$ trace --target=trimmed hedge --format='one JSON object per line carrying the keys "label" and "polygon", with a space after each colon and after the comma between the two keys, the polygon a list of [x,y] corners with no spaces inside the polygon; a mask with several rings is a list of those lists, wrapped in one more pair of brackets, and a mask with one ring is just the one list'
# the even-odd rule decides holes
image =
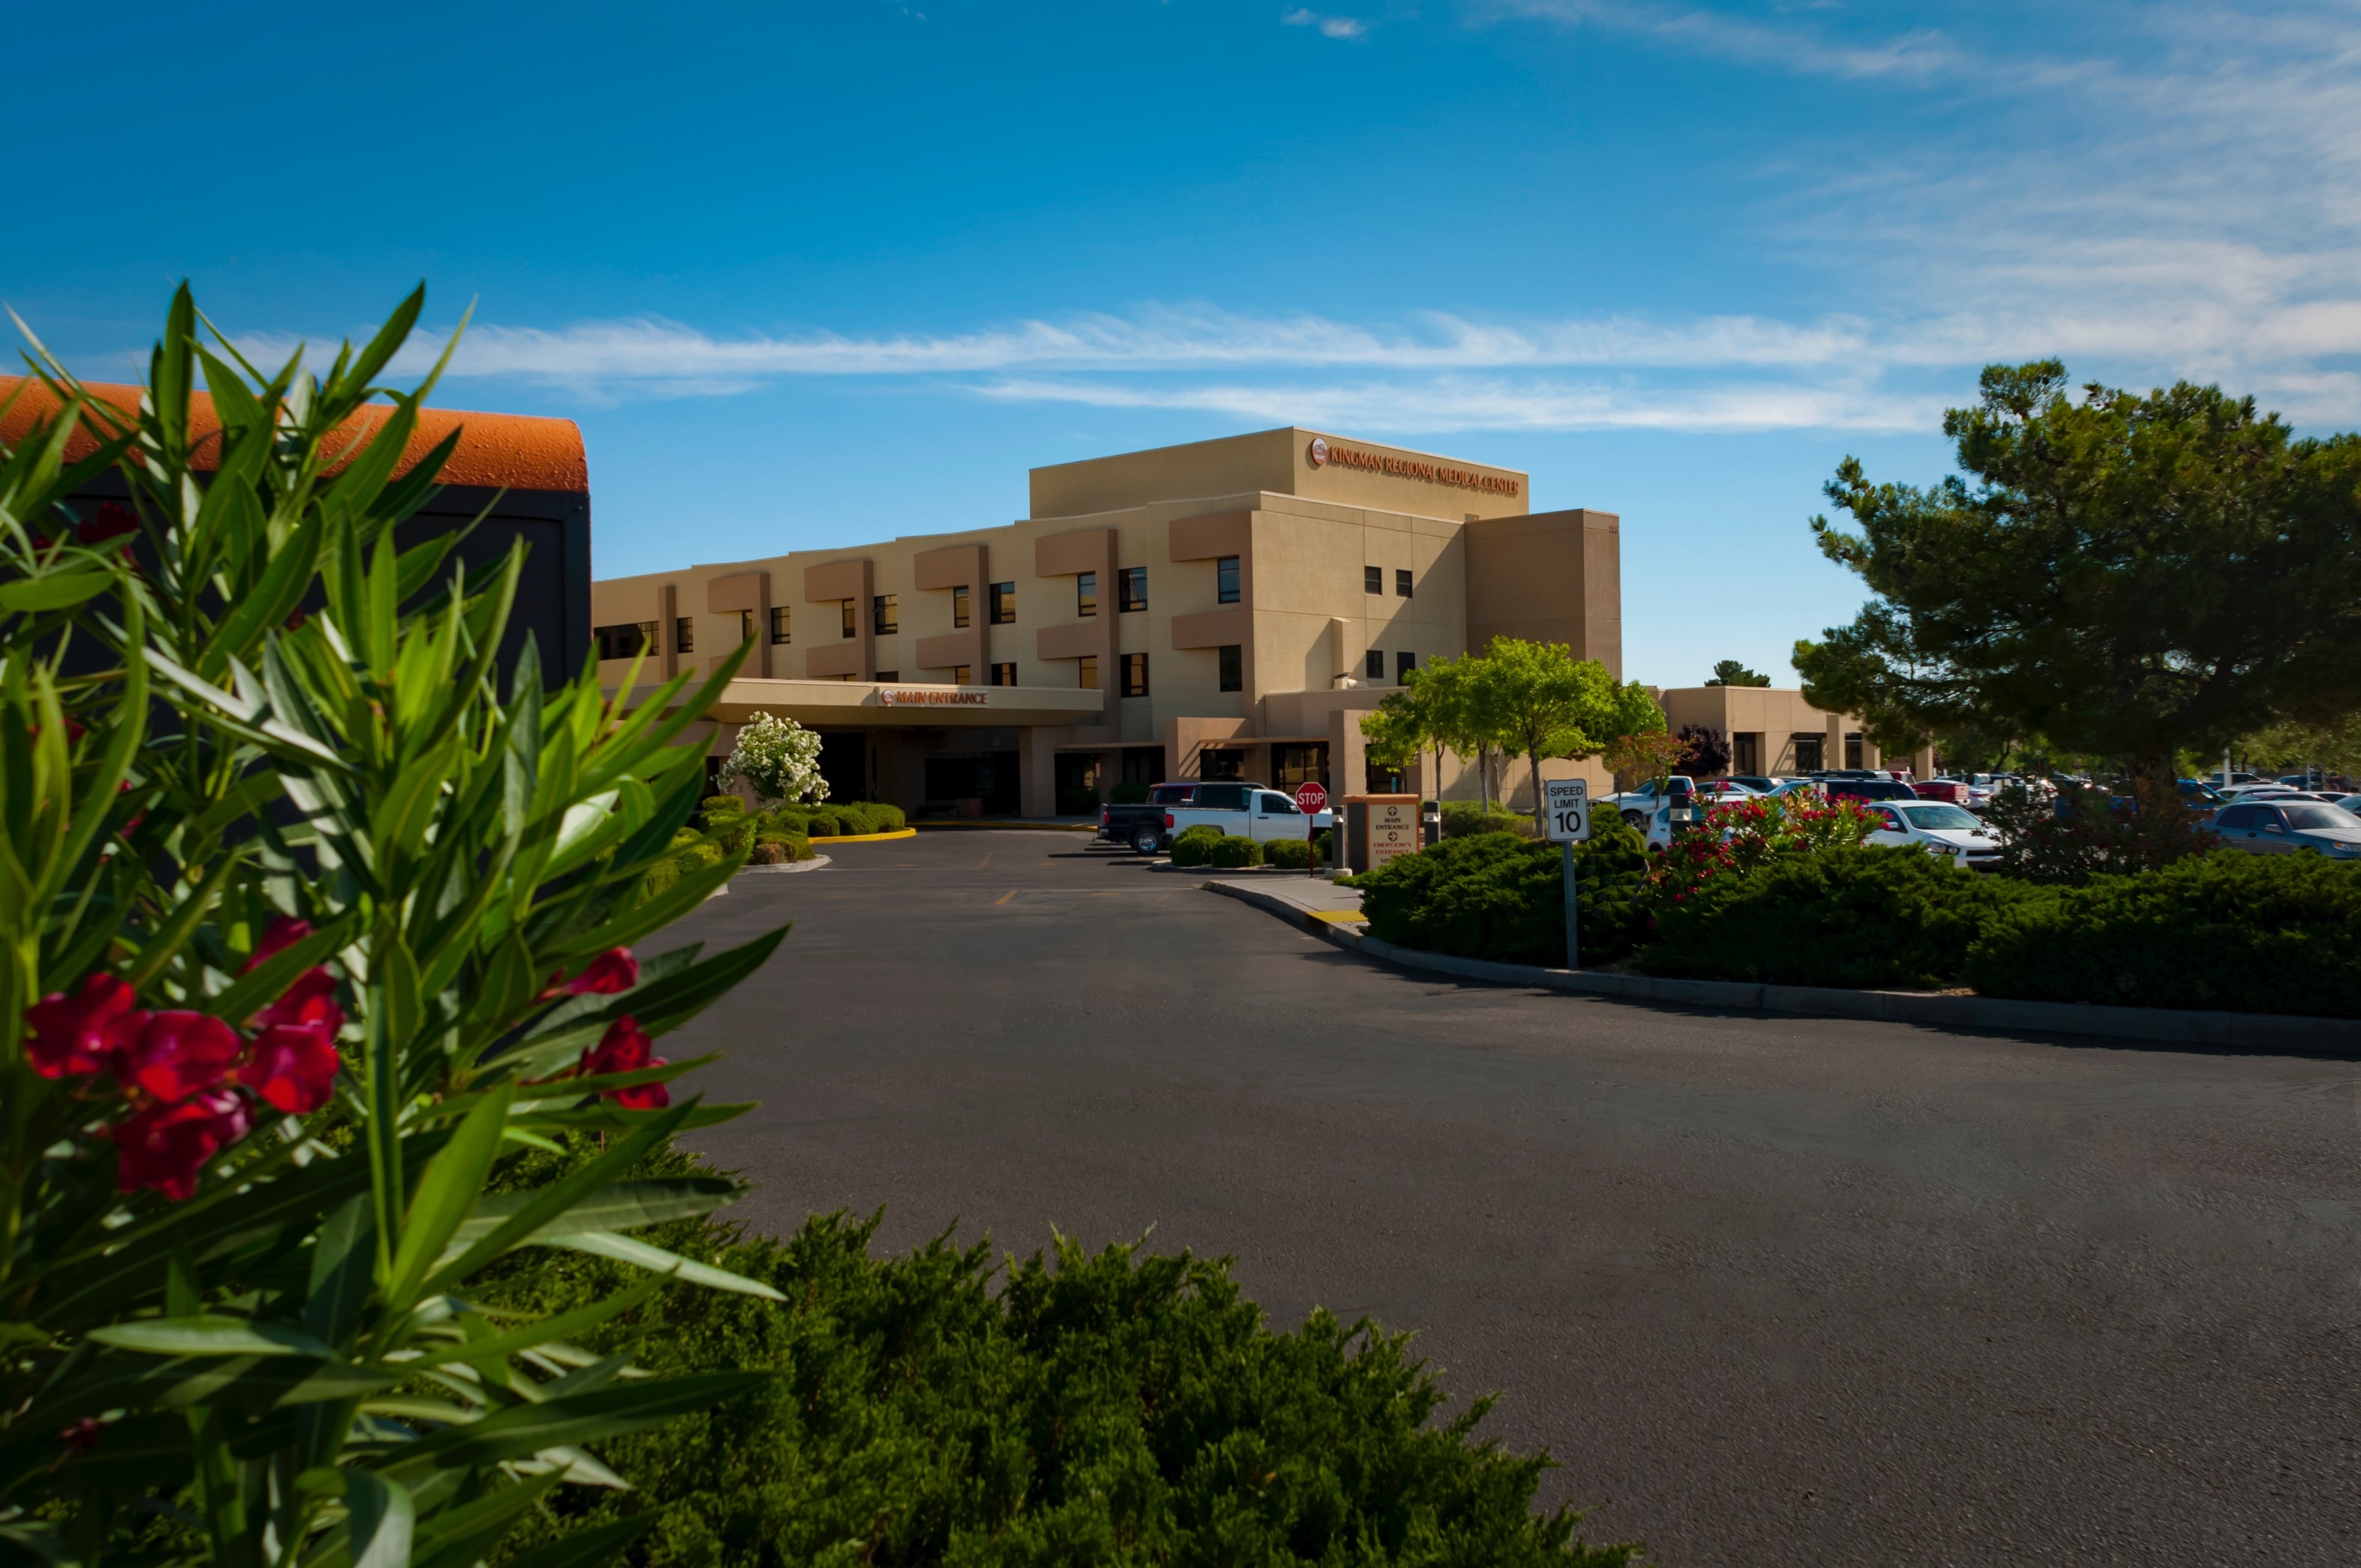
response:
{"label": "trimmed hedge", "polygon": [[1447,801],[1441,803],[1441,830],[1444,838],[1471,837],[1488,832],[1509,832],[1531,839],[1535,832],[1532,817],[1495,805],[1488,810],[1481,802]]}
{"label": "trimmed hedge", "polygon": [[2099,877],[2081,888],[2055,888],[1999,912],[1965,957],[1964,978],[1984,994],[2012,998],[2361,1018],[2361,864],[2333,862],[2312,854],[2263,856],[2224,851],[2126,876]]}
{"label": "trimmed hedge", "polygon": [[1313,846],[1308,839],[1286,839],[1266,842],[1263,846],[1263,862],[1268,865],[1298,870],[1309,869],[1313,858]]}
{"label": "trimmed hedge", "polygon": [[[1558,966],[1565,961],[1562,853],[1559,845],[1497,832],[1444,840],[1429,850],[1400,857],[1355,878],[1373,937],[1400,946],[1497,961]],[[1635,901],[1648,872],[1644,839],[1620,822],[1596,824],[1593,838],[1576,849],[1576,886],[1585,965],[1611,961],[1629,952],[1642,931],[1642,915]]]}
{"label": "trimmed hedge", "polygon": [[769,815],[768,820],[783,828],[803,833],[808,837],[841,837],[859,836],[900,830],[907,825],[905,812],[886,803],[855,803],[783,806]]}
{"label": "trimmed hedge", "polygon": [[1653,940],[1638,954],[1638,966],[1653,974],[1835,987],[1932,988],[1958,982],[1971,947],[1987,922],[2006,906],[2042,895],[2027,884],[1967,872],[1914,847],[1871,846],[1781,857],[1752,872],[1712,876],[1676,901],[1660,905]]}
{"label": "trimmed hedge", "polygon": [[1170,861],[1176,867],[1195,867],[1207,865],[1212,845],[1224,839],[1222,829],[1210,824],[1199,824],[1182,830],[1174,839],[1170,848]]}
{"label": "trimmed hedge", "polygon": [[1216,869],[1240,869],[1262,865],[1265,860],[1264,845],[1249,838],[1232,836],[1223,836],[1212,841],[1207,848],[1205,864]]}
{"label": "trimmed hedge", "polygon": [[[789,1563],[1397,1563],[1612,1568],[1637,1561],[1636,1548],[1582,1543],[1574,1512],[1535,1513],[1532,1500],[1546,1458],[1511,1454],[1476,1434],[1491,1399],[1446,1419],[1444,1391],[1404,1338],[1315,1310],[1299,1330],[1274,1333],[1221,1262],[1113,1245],[1093,1255],[1060,1239],[1051,1255],[999,1263],[990,1243],[961,1247],[945,1236],[900,1257],[870,1255],[875,1225],[840,1214],[812,1218],[784,1242],[693,1219],[639,1232],[650,1242],[767,1284],[784,1301],[675,1286],[581,1341],[659,1373],[736,1367],[775,1373],[760,1390],[598,1448],[634,1490],[560,1487],[511,1544],[528,1552],[585,1524],[655,1512],[663,1520],[625,1552],[634,1568],[781,1568]],[[581,1253],[523,1253],[487,1298],[533,1315],[563,1313],[606,1299],[645,1276]],[[649,1175],[708,1174],[691,1158],[671,1152],[650,1161]],[[555,1157],[533,1152],[519,1166],[545,1168]]]}

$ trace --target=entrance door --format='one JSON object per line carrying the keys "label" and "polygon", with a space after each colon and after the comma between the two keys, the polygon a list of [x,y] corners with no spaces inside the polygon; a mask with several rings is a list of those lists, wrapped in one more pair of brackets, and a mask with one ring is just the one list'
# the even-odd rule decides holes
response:
{"label": "entrance door", "polygon": [[868,737],[860,732],[838,732],[822,734],[819,769],[829,786],[828,801],[836,805],[870,799],[868,771]]}

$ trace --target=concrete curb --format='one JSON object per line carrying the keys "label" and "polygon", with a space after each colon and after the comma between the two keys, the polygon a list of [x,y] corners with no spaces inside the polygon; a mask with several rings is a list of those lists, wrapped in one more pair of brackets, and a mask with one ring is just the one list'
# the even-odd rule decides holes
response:
{"label": "concrete curb", "polygon": [[2361,1058],[2361,1020],[2040,1002],[1983,997],[1665,978],[1525,966],[1466,959],[1401,948],[1331,921],[1261,890],[1208,881],[1202,886],[1278,916],[1346,950],[1392,965],[1478,981],[1657,1004],[1904,1023],[1950,1028],[2074,1035],[2281,1054]]}
{"label": "concrete curb", "polygon": [[830,864],[830,858],[825,855],[816,855],[810,860],[771,865],[750,864],[741,868],[740,875],[763,873],[784,874],[802,873],[817,870]]}
{"label": "concrete curb", "polygon": [[807,841],[833,845],[851,843],[877,842],[909,839],[917,836],[917,829],[906,827],[902,829],[875,834],[855,835],[824,835],[814,840],[807,838]]}

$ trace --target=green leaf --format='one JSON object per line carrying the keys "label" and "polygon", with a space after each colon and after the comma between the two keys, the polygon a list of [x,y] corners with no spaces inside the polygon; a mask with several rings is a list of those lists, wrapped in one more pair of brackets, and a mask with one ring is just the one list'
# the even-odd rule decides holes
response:
{"label": "green leaf", "polygon": [[683,1282],[774,1300],[785,1300],[786,1297],[773,1288],[734,1273],[692,1260],[642,1241],[608,1233],[589,1232],[557,1235],[543,1235],[533,1238],[540,1245],[583,1253],[667,1274]]}
{"label": "green leaf", "polygon": [[477,1207],[495,1158],[499,1156],[514,1088],[502,1083],[459,1124],[449,1145],[429,1164],[408,1210],[384,1297],[394,1312],[407,1311],[434,1263]]}
{"label": "green leaf", "polygon": [[460,1280],[518,1245],[620,1176],[671,1133],[681,1119],[675,1109],[659,1113],[659,1119],[620,1140],[604,1153],[546,1185],[523,1193],[485,1199],[485,1206],[513,1201],[514,1207],[487,1233],[468,1244],[460,1256],[436,1269],[432,1283],[438,1288]]}
{"label": "green leaf", "polygon": [[346,1499],[349,1514],[348,1529],[353,1568],[409,1568],[414,1518],[412,1499],[408,1490],[396,1481],[365,1469],[354,1469],[347,1475]]}
{"label": "green leaf", "polygon": [[113,587],[117,580],[113,574],[101,571],[71,571],[22,579],[0,585],[0,609],[18,613],[31,613],[65,609],[82,603]]}
{"label": "green leaf", "polygon": [[98,1343],[148,1354],[177,1355],[306,1355],[331,1360],[335,1352],[313,1336],[281,1325],[214,1314],[112,1324],[91,1330],[87,1337]]}
{"label": "green leaf", "polygon": [[707,1409],[771,1380],[774,1374],[732,1371],[637,1381],[592,1392],[505,1409],[475,1422],[433,1433],[388,1455],[379,1469],[395,1475],[421,1475],[434,1468],[469,1468],[529,1457],[552,1447],[588,1443],[634,1431],[682,1414]]}
{"label": "green leaf", "polygon": [[663,1288],[663,1278],[651,1278],[571,1312],[535,1321],[504,1332],[465,1342],[419,1343],[423,1365],[458,1364],[483,1365],[555,1342],[570,1339],[583,1331],[635,1309]]}
{"label": "green leaf", "polygon": [[[533,1236],[572,1232],[631,1229],[711,1212],[738,1201],[748,1190],[743,1184],[719,1177],[692,1177],[611,1182],[562,1210],[534,1229]],[[493,1232],[547,1189],[488,1195],[450,1245],[462,1246]]]}

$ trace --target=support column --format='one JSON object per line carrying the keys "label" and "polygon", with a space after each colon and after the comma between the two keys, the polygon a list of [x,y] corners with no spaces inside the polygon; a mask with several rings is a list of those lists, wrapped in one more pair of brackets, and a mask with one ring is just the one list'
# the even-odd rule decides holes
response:
{"label": "support column", "polygon": [[1047,817],[1055,815],[1055,746],[1063,730],[1057,727],[1035,726],[1019,730],[1020,814],[1028,817]]}
{"label": "support column", "polygon": [[1832,714],[1827,718],[1824,745],[1824,768],[1830,771],[1839,770],[1847,766],[1844,745],[1845,719],[1843,715]]}

